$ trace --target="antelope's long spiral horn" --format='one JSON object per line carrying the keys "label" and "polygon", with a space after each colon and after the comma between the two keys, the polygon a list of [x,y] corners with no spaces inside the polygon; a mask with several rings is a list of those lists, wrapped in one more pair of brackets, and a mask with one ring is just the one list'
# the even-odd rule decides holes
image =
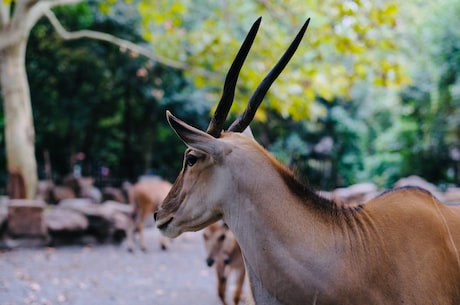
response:
{"label": "antelope's long spiral horn", "polygon": [[252,45],[260,25],[262,17],[259,17],[253,24],[237,54],[227,74],[221,99],[211,120],[206,132],[216,138],[220,136],[224,124],[234,99],[236,83],[242,66]]}
{"label": "antelope's long spiral horn", "polygon": [[245,130],[249,125],[253,119],[257,110],[265,96],[270,87],[285,67],[294,54],[298,47],[302,39],[310,21],[309,17],[289,47],[277,63],[258,86],[251,97],[245,110],[232,124],[229,129],[229,131],[237,132],[241,132]]}

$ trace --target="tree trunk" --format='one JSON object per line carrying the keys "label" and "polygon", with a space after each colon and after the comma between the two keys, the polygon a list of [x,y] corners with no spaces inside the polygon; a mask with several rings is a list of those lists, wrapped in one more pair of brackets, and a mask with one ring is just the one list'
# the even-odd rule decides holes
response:
{"label": "tree trunk", "polygon": [[37,169],[34,144],[35,135],[33,123],[32,110],[27,76],[25,66],[25,55],[27,39],[23,39],[19,43],[0,50],[0,80],[3,98],[3,105],[5,117],[5,134],[7,165],[9,177],[8,182],[8,195],[12,198],[34,198],[36,193],[37,179]]}

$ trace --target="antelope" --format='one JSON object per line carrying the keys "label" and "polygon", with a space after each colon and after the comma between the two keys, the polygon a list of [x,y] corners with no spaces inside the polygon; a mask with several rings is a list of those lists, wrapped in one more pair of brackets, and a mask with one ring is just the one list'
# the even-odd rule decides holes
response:
{"label": "antelope", "polygon": [[[171,188],[171,183],[162,179],[155,177],[151,178],[146,178],[142,179],[132,186],[128,193],[129,201],[133,206],[132,223],[130,228],[127,233],[128,251],[132,252],[134,249],[134,236],[136,232],[138,233],[140,249],[145,252],[147,249],[144,238],[143,233],[144,228],[147,217],[153,213],[158,207],[166,196]],[[163,250],[167,250],[167,240],[162,236],[160,241],[160,245]]]}
{"label": "antelope", "polygon": [[246,109],[225,132],[223,125],[232,103],[238,74],[260,23],[259,18],[250,30],[227,75],[221,99],[206,131],[202,131],[189,125],[167,112],[167,119],[171,127],[187,146],[182,169],[166,198],[155,215],[157,226],[166,237],[174,238],[186,231],[197,231],[221,219],[229,226],[241,247],[253,297],[256,304],[342,304],[357,305],[380,304],[460,304],[460,208],[444,205],[425,190],[413,187],[405,187],[388,191],[363,204],[349,207],[322,197],[281,164],[253,139],[244,134],[269,87],[290,59],[300,42],[308,24],[308,19],[285,53],[256,89]]}
{"label": "antelope", "polygon": [[239,304],[243,287],[245,276],[245,269],[240,247],[239,246],[233,234],[228,228],[228,226],[220,222],[217,222],[205,228],[203,232],[203,236],[206,250],[208,256],[206,260],[208,266],[211,267],[214,265],[216,270],[218,295],[221,300],[223,305],[227,305],[226,298],[227,280],[232,272],[236,274],[236,288],[233,295],[233,301],[235,305]]}

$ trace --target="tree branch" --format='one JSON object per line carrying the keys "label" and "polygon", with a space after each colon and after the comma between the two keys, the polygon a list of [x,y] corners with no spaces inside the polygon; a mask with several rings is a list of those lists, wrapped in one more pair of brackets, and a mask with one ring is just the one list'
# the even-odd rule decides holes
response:
{"label": "tree branch", "polygon": [[61,24],[54,14],[51,10],[45,11],[45,15],[51,23],[57,32],[63,39],[68,40],[72,40],[84,38],[94,39],[108,42],[117,45],[122,49],[130,50],[142,55],[155,61],[173,68],[184,70],[190,67],[186,64],[172,60],[160,57],[149,50],[124,39],[121,39],[110,34],[89,30],[83,30],[72,32],[67,31]]}
{"label": "tree branch", "polygon": [[36,23],[44,14],[48,10],[52,7],[60,5],[66,5],[75,4],[84,0],[16,0],[12,16],[10,16],[11,3],[7,3],[10,1],[0,0],[0,50],[20,42],[26,40],[31,30]]}
{"label": "tree branch", "polygon": [[[65,29],[51,10],[47,9],[44,13],[58,34],[65,40],[72,40],[85,38],[94,39],[111,43],[118,46],[123,50],[130,50],[166,66],[181,70],[193,69],[193,71],[206,77],[213,78],[218,77],[218,74],[209,71],[201,68],[194,67],[189,64],[165,58],[156,54],[148,49],[128,41],[106,33],[89,30],[82,30],[70,32]],[[73,0],[66,0],[69,1]]]}
{"label": "tree branch", "polygon": [[10,12],[11,4],[4,1],[1,1],[0,4],[0,31],[9,23],[10,17]]}

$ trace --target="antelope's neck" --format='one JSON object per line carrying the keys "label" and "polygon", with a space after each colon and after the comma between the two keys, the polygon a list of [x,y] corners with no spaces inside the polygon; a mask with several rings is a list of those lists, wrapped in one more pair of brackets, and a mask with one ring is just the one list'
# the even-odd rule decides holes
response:
{"label": "antelope's neck", "polygon": [[[281,300],[285,303],[300,304],[309,298],[314,299],[316,289],[325,289],[333,275],[334,264],[338,262],[336,248],[337,234],[336,224],[331,223],[324,218],[321,211],[311,206],[313,202],[303,202],[295,195],[291,193],[288,186],[284,184],[281,178],[263,176],[259,179],[253,180],[250,188],[240,185],[232,201],[225,205],[224,218],[240,244],[253,288],[254,295],[260,294],[265,296],[260,304],[276,304],[276,296],[270,302],[268,295],[287,296],[294,288],[314,294],[302,296],[302,300]],[[265,293],[261,287],[268,290]]]}

